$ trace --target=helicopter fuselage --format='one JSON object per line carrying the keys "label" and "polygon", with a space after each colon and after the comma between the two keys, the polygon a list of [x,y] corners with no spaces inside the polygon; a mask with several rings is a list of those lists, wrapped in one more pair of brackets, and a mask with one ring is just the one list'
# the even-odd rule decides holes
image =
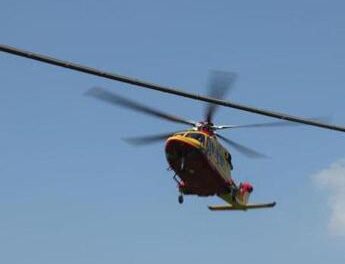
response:
{"label": "helicopter fuselage", "polygon": [[171,169],[175,172],[178,178],[177,180],[181,194],[192,194],[200,196],[221,195],[229,193],[234,183],[231,177],[231,170],[232,166],[230,153],[219,143],[216,137],[200,131],[187,131],[173,135],[167,139],[165,149],[166,157]]}

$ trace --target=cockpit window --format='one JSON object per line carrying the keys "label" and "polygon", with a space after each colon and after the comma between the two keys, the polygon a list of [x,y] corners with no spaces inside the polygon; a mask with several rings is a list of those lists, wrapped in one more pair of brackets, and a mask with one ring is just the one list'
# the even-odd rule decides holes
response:
{"label": "cockpit window", "polygon": [[197,140],[203,144],[205,141],[205,135],[204,135],[200,133],[188,133],[184,136],[188,137],[193,138]]}

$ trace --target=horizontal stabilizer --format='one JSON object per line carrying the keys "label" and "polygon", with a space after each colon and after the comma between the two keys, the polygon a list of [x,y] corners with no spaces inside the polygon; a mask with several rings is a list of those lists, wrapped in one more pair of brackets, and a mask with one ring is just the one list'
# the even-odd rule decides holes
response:
{"label": "horizontal stabilizer", "polygon": [[221,211],[236,210],[240,210],[245,211],[251,209],[255,209],[270,208],[274,207],[276,204],[276,202],[271,202],[273,203],[254,204],[248,204],[244,206],[238,205],[231,205],[213,206],[209,206],[208,208],[213,211]]}

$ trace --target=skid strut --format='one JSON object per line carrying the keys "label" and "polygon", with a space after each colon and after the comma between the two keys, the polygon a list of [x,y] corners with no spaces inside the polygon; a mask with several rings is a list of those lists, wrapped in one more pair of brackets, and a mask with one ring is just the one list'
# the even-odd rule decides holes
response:
{"label": "skid strut", "polygon": [[174,181],[179,185],[177,186],[181,186],[183,184],[180,179],[179,179],[177,174],[176,173],[173,177]]}

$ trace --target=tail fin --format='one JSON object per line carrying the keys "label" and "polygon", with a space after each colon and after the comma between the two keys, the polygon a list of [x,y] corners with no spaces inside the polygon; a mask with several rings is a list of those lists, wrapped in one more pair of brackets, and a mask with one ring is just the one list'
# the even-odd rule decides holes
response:
{"label": "tail fin", "polygon": [[240,204],[245,205],[248,203],[250,194],[251,194],[253,190],[253,187],[250,183],[246,182],[245,182],[240,184],[239,189],[236,195],[236,199]]}

